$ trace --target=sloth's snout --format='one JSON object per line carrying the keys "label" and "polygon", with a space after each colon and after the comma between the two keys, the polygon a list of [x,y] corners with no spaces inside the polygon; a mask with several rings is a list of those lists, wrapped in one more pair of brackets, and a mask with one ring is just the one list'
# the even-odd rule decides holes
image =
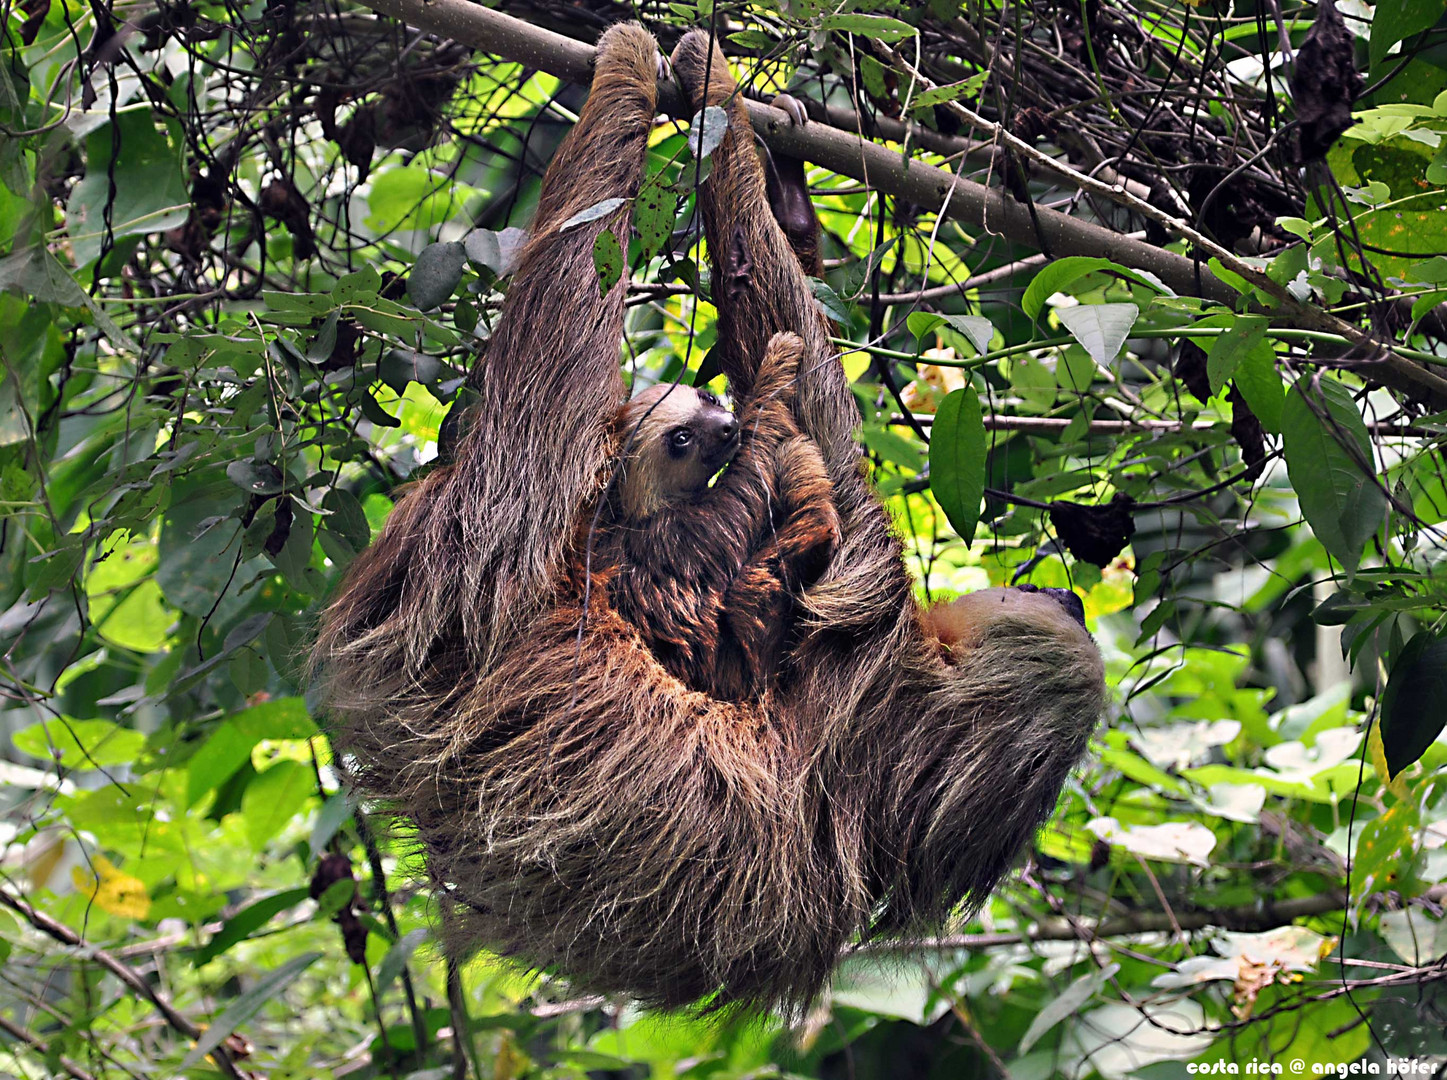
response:
{"label": "sloth's snout", "polygon": [[702,433],[706,441],[707,454],[709,461],[716,461],[720,464],[731,459],[738,447],[740,438],[738,422],[733,413],[720,409],[706,418]]}
{"label": "sloth's snout", "polygon": [[1049,596],[1083,627],[1086,625],[1083,603],[1079,596],[1071,590],[1067,589],[1050,587],[1043,588],[1028,584],[1015,586],[1020,590],[1027,592],[1038,592]]}

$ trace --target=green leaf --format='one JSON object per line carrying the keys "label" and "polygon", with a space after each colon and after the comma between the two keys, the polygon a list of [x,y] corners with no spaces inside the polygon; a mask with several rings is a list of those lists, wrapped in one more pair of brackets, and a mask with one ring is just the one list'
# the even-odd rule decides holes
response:
{"label": "green leaf", "polygon": [[258,739],[243,732],[228,720],[219,725],[203,745],[187,762],[187,787],[186,806],[193,806],[205,793],[219,787],[250,759],[251,752]]}
{"label": "green leaf", "polygon": [[1281,435],[1282,412],[1285,404],[1285,386],[1275,365],[1275,351],[1264,341],[1261,346],[1245,354],[1241,359],[1234,373],[1235,384],[1266,432]]}
{"label": "green leaf", "polygon": [[576,213],[563,222],[558,228],[559,233],[568,231],[578,226],[601,218],[625,205],[628,199],[621,197],[611,197],[600,201]]}
{"label": "green leaf", "polygon": [[245,822],[247,837],[254,851],[260,852],[282,832],[310,796],[316,793],[316,778],[311,768],[296,761],[281,759],[251,780],[242,796],[241,812]]}
{"label": "green leaf", "polygon": [[255,495],[270,495],[279,493],[284,489],[285,476],[278,467],[268,462],[259,462],[252,460],[243,460],[230,462],[226,468],[226,475],[241,489]]}
{"label": "green leaf", "polygon": [[620,280],[623,267],[623,255],[617,238],[611,231],[605,230],[598,234],[593,245],[593,262],[599,278],[600,295],[605,295]]}
{"label": "green leaf", "polygon": [[903,321],[915,337],[916,342],[923,342],[925,335],[943,326],[962,334],[981,356],[990,349],[990,340],[994,335],[994,323],[982,316],[939,316],[928,311],[916,311]]}
{"label": "green leaf", "polygon": [[943,316],[937,314],[925,312],[913,312],[908,315],[906,322],[907,327],[918,343],[922,343],[925,336],[939,326],[944,325],[945,321]]}
{"label": "green leaf", "polygon": [[297,740],[315,737],[320,733],[310,716],[304,698],[296,696],[274,698],[236,713],[228,720],[240,731],[252,738],[253,742],[263,740]]}
{"label": "green leaf", "polygon": [[322,528],[342,538],[350,547],[353,553],[360,553],[371,541],[370,527],[360,503],[352,493],[342,488],[333,488],[323,497],[322,508],[330,513],[323,518]]}
{"label": "green leaf", "polygon": [[318,814],[309,839],[309,846],[314,855],[320,855],[336,833],[351,816],[353,812],[353,804],[344,790],[329,797]]}
{"label": "green leaf", "polygon": [[76,281],[67,269],[44,247],[35,246],[16,251],[0,259],[0,289],[11,290],[39,301],[58,303],[68,307],[85,308],[108,338],[118,349],[131,353],[140,352],[139,348],[99,304]]}
{"label": "green leaf", "polygon": [[1117,358],[1139,315],[1139,309],[1134,303],[1109,303],[1057,308],[1055,313],[1065,327],[1085,348],[1092,358],[1103,367],[1109,367]]}
{"label": "green leaf", "polygon": [[913,472],[920,471],[924,464],[924,446],[899,434],[880,423],[866,423],[861,428],[860,437],[867,449],[884,460]]}
{"label": "green leaf", "polygon": [[987,446],[979,397],[973,387],[967,386],[949,393],[939,405],[931,433],[929,456],[931,489],[957,534],[968,544],[973,538],[980,515],[985,486]]}
{"label": "green leaf", "polygon": [[330,358],[335,349],[340,311],[333,310],[327,317],[315,335],[307,344],[304,354],[309,363],[320,364]]}
{"label": "green leaf", "polygon": [[293,958],[266,975],[232,1001],[231,1005],[203,1032],[195,1047],[190,1051],[177,1068],[177,1072],[183,1072],[200,1061],[238,1028],[278,996],[285,987],[323,955],[319,952],[309,952]]}
{"label": "green leaf", "polygon": [[[1319,390],[1312,388],[1310,376],[1305,376],[1288,392],[1281,419],[1289,477],[1304,516],[1315,537],[1353,575],[1365,545],[1381,524],[1386,508],[1385,496],[1377,484],[1370,440],[1360,413],[1343,384],[1324,376],[1318,380]],[[1318,418],[1317,411],[1324,411],[1328,419]],[[1342,445],[1345,437],[1352,452]]]}
{"label": "green leaf", "polygon": [[963,98],[977,96],[988,78],[988,72],[981,72],[964,80],[950,84],[932,88],[917,95],[910,104],[911,110],[920,110]]}
{"label": "green leaf", "polygon": [[431,936],[431,931],[425,926],[409,932],[393,944],[377,967],[376,980],[376,992],[380,995],[404,969],[408,959],[418,946]]}
{"label": "green leaf", "polygon": [[[162,519],[156,578],[167,601],[184,612],[201,617],[211,616],[221,626],[237,616],[244,600],[238,591],[256,576],[265,560],[236,560],[241,539],[238,520],[232,515],[244,499],[230,482],[222,480],[219,488],[204,482],[218,474],[208,471],[207,477],[189,476],[178,480],[171,486],[171,502]],[[218,606],[218,597],[226,591]]]}
{"label": "green leaf", "polygon": [[730,34],[728,41],[744,49],[757,50],[768,50],[773,48],[776,43],[773,38],[760,31],[752,29],[748,29]]}
{"label": "green leaf", "polygon": [[1269,327],[1269,319],[1259,315],[1238,315],[1226,330],[1215,338],[1208,353],[1207,370],[1212,395],[1218,394],[1231,377],[1246,354],[1254,350],[1264,342],[1266,332]]}
{"label": "green leaf", "polygon": [[1391,0],[1377,6],[1372,22],[1369,52],[1370,63],[1373,70],[1385,59],[1391,47],[1400,41],[1433,27],[1444,14],[1444,0]]}
{"label": "green leaf", "polygon": [[377,271],[369,265],[355,272],[347,274],[338,280],[332,291],[333,299],[339,304],[365,304],[376,300],[381,286],[381,280]]}
{"label": "green leaf", "polygon": [[687,144],[690,152],[696,160],[708,159],[721,143],[727,130],[728,120],[727,112],[723,108],[716,106],[708,106],[694,115],[687,138]]}
{"label": "green leaf", "polygon": [[1082,276],[1098,271],[1107,271],[1144,285],[1165,296],[1172,297],[1177,295],[1153,274],[1129,268],[1104,258],[1080,256],[1073,256],[1050,262],[1035,276],[1022,298],[1022,308],[1029,318],[1036,319],[1050,295],[1064,291]]}
{"label": "green leaf", "polygon": [[276,915],[293,907],[309,898],[309,890],[303,887],[275,893],[252,902],[238,911],[213,936],[208,943],[197,950],[192,959],[193,966],[199,968],[266,925]]}
{"label": "green leaf", "polygon": [[72,257],[78,267],[85,267],[100,255],[107,227],[107,211],[113,241],[129,235],[158,233],[186,223],[191,200],[183,168],[182,142],[178,126],[170,124],[158,128],[155,111],[143,109],[122,112],[89,135],[86,141],[86,174],[72,189],[65,211]]}
{"label": "green leaf", "polygon": [[102,768],[134,763],[145,745],[147,737],[141,732],[126,728],[104,719],[78,720],[56,718],[19,730],[11,737],[16,750],[48,762],[57,762],[68,770]]}
{"label": "green leaf", "polygon": [[886,70],[882,64],[871,56],[861,54],[859,58],[858,70],[866,92],[875,99],[880,101],[889,100],[891,96],[886,80]]}
{"label": "green leaf", "polygon": [[1077,979],[1060,995],[1046,1004],[1036,1015],[1021,1040],[1018,1052],[1023,1055],[1028,1052],[1041,1037],[1062,1020],[1078,1012],[1120,968],[1119,963],[1112,963],[1100,969],[1090,972]]}
{"label": "green leaf", "polygon": [[655,173],[644,183],[635,200],[634,226],[641,240],[644,259],[652,259],[661,252],[671,235],[676,214],[677,202],[675,197],[664,188],[662,173]]}
{"label": "green leaf", "polygon": [[1424,630],[1413,636],[1394,663],[1381,702],[1381,733],[1389,774],[1393,777],[1418,760],[1447,725],[1447,636]]}
{"label": "green leaf", "polygon": [[828,15],[819,22],[821,30],[852,33],[886,42],[894,42],[918,34],[916,28],[907,23],[892,17],[859,13]]}
{"label": "green leaf", "polygon": [[412,302],[423,312],[439,307],[449,297],[460,281],[467,260],[464,246],[459,241],[430,243],[418,256],[408,276],[407,291]]}
{"label": "green leaf", "polygon": [[989,319],[981,316],[961,315],[945,315],[944,319],[948,325],[965,336],[981,355],[987,353],[995,331],[994,326]]}
{"label": "green leaf", "polygon": [[376,399],[370,390],[362,390],[356,399],[358,405],[364,417],[371,423],[379,427],[390,428],[400,427],[401,421],[387,412]]}
{"label": "green leaf", "polygon": [[818,279],[810,279],[810,288],[817,305],[831,321],[846,326],[850,320],[849,308],[827,283]]}
{"label": "green leaf", "polygon": [[473,262],[488,268],[498,277],[505,276],[513,271],[528,237],[526,230],[514,226],[498,231],[475,229],[468,233],[462,241],[467,257]]}
{"label": "green leaf", "polygon": [[377,373],[380,380],[401,396],[409,383],[414,382],[435,390],[443,376],[452,373],[451,369],[446,367],[435,357],[409,349],[390,349],[383,356],[378,364]]}

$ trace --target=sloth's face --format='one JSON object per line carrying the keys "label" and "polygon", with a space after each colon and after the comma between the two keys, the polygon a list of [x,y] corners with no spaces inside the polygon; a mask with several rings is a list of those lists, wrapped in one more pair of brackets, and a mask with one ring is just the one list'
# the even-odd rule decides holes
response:
{"label": "sloth's face", "polygon": [[932,607],[923,613],[924,626],[948,651],[975,646],[982,641],[992,624],[1003,621],[1032,623],[1043,628],[1048,627],[1063,639],[1073,637],[1088,645],[1091,640],[1085,626],[1084,607],[1078,596],[1069,590],[1024,585],[1010,588],[987,588]]}
{"label": "sloth's face", "polygon": [[738,420],[710,393],[672,384],[651,387],[626,404],[620,411],[616,428],[627,453],[620,487],[625,514],[630,518],[645,518],[672,502],[693,498],[705,490],[710,479],[731,460],[739,445]]}

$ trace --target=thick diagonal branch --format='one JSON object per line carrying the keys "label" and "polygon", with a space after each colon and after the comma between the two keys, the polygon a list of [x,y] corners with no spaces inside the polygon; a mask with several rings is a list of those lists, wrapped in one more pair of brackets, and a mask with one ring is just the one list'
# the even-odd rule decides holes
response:
{"label": "thick diagonal branch", "polygon": [[[929,210],[942,212],[970,228],[998,234],[1023,245],[1049,250],[1056,257],[1075,255],[1100,256],[1155,275],[1174,291],[1234,306],[1239,295],[1203,264],[1101,226],[1040,207],[1032,209],[1002,193],[919,161],[904,161],[899,153],[844,130],[818,122],[796,127],[783,111],[755,101],[746,101],[751,122],[768,146],[784,154],[807,160]],[[591,83],[593,47],[466,0],[363,0],[375,10],[412,25],[579,84]],[[1322,309],[1290,300],[1276,315],[1288,324],[1340,334],[1360,358],[1346,364],[1366,380],[1447,404],[1447,379],[1427,366],[1393,352]],[[658,105],[669,114],[687,118],[689,111],[671,82],[659,86]]]}

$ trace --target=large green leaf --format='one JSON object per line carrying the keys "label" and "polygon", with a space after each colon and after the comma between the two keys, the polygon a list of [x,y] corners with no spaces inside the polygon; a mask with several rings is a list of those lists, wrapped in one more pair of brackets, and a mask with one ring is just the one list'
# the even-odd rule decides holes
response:
{"label": "large green leaf", "polygon": [[1393,776],[1419,759],[1447,725],[1447,637],[1424,629],[1410,640],[1394,663],[1381,704],[1381,735],[1389,772]]}
{"label": "large green leaf", "polygon": [[917,35],[918,31],[912,26],[898,19],[886,16],[861,13],[828,15],[820,22],[821,30],[847,32],[888,42],[892,42]]}
{"label": "large green leaf", "polygon": [[1305,376],[1289,391],[1281,417],[1289,477],[1304,516],[1317,540],[1351,573],[1355,573],[1366,543],[1382,523],[1387,501],[1375,474],[1371,444],[1365,424],[1347,389],[1333,378],[1321,377],[1313,387],[1311,376]]}
{"label": "large green leaf", "polygon": [[1266,431],[1279,436],[1285,400],[1285,386],[1275,366],[1275,352],[1268,342],[1263,341],[1254,348],[1244,353],[1236,364],[1233,375],[1235,384]]}
{"label": "large green leaf", "polygon": [[422,312],[434,309],[449,298],[459,282],[467,259],[465,248],[461,242],[451,241],[430,244],[419,254],[408,276],[407,289],[410,299]]}
{"label": "large green leaf", "polygon": [[1263,346],[1266,332],[1269,327],[1269,321],[1266,317],[1257,315],[1237,315],[1231,326],[1215,338],[1208,352],[1207,371],[1212,395],[1219,393],[1245,357]]}
{"label": "large green leaf", "polygon": [[1055,293],[1064,291],[1077,280],[1094,271],[1106,271],[1146,286],[1165,296],[1176,296],[1174,292],[1153,274],[1127,267],[1105,258],[1081,256],[1072,256],[1050,262],[1034,277],[1022,298],[1022,308],[1031,319],[1037,318],[1047,299]]}
{"label": "large green leaf", "polygon": [[233,945],[248,938],[264,926],[278,913],[291,909],[309,898],[309,889],[302,887],[274,893],[254,901],[238,911],[226,921],[220,930],[214,934],[209,942],[196,951],[192,959],[193,966],[199,967],[226,951]]}
{"label": "large green leaf", "polygon": [[12,738],[15,747],[22,752],[45,761],[56,761],[68,770],[84,770],[134,763],[146,742],[143,732],[121,727],[110,721],[101,719],[81,720],[58,718],[31,726],[15,733]]}
{"label": "large green leaf", "polygon": [[931,489],[957,534],[968,544],[973,538],[980,514],[985,485],[987,445],[979,397],[973,387],[967,386],[947,395],[938,407],[931,435],[929,455]]}
{"label": "large green leaf", "polygon": [[1389,49],[1398,42],[1434,26],[1444,13],[1444,0],[1387,0],[1377,5],[1372,22],[1369,52],[1371,66],[1375,68],[1387,55]]}
{"label": "large green leaf", "polygon": [[312,768],[297,761],[283,760],[275,763],[250,781],[242,798],[242,814],[245,820],[247,836],[254,851],[261,851],[268,842],[276,838],[309,797],[316,793],[316,779]]}
{"label": "large green leaf", "polygon": [[109,228],[112,241],[128,235],[162,232],[185,223],[189,213],[190,197],[184,177],[180,135],[171,124],[159,128],[151,110],[121,112],[108,124],[91,133],[86,142],[86,174],[72,191],[66,207],[66,222],[74,264],[82,268],[99,256]]}
{"label": "large green leaf", "polygon": [[1093,360],[1103,367],[1109,367],[1117,358],[1139,315],[1139,308],[1133,303],[1109,303],[1057,308],[1056,314],[1060,321],[1088,352]]}

